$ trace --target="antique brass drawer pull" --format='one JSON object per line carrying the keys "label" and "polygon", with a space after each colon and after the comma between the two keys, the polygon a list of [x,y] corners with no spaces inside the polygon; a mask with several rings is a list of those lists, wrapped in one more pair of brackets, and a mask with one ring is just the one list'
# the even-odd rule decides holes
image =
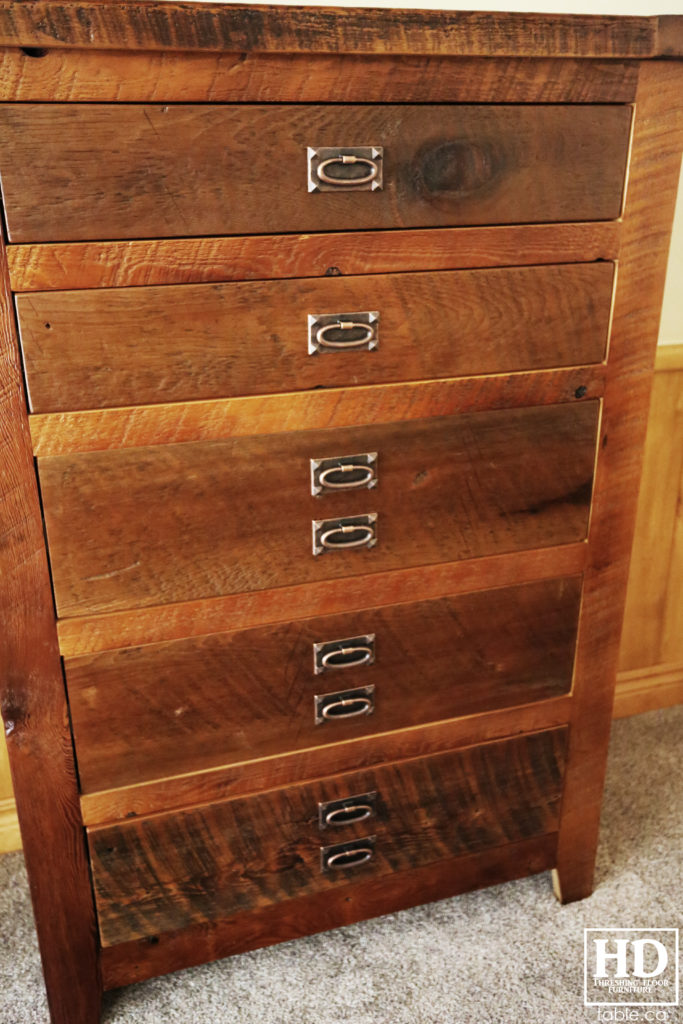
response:
{"label": "antique brass drawer pull", "polygon": [[371,806],[367,804],[360,804],[347,807],[342,807],[328,812],[325,818],[326,825],[331,826],[342,826],[348,824],[353,824],[365,820],[373,814],[373,810]]}
{"label": "antique brass drawer pull", "polygon": [[326,872],[340,869],[357,867],[370,861],[374,855],[375,849],[376,837],[372,836],[363,839],[321,848],[321,871]]}
{"label": "antique brass drawer pull", "polygon": [[[345,190],[352,191],[381,190],[383,186],[383,147],[308,147],[308,192],[319,192]],[[361,173],[349,173],[344,169],[358,166]]]}
{"label": "antique brass drawer pull", "polygon": [[[340,154],[339,156],[328,158],[317,165],[317,176],[321,181],[331,185],[346,187],[350,185],[358,186],[368,184],[377,178],[379,171],[379,166],[375,160],[365,157],[359,157],[352,154]],[[341,178],[327,174],[327,168],[336,165],[349,165],[358,163],[367,165],[370,169],[365,175],[354,177],[350,179]]]}
{"label": "antique brass drawer pull", "polygon": [[335,718],[348,718],[367,715],[370,711],[372,707],[372,701],[367,697],[362,696],[358,697],[342,698],[325,705],[321,712],[323,718],[327,720]]}
{"label": "antique brass drawer pull", "polygon": [[[371,647],[360,646],[358,647],[348,647],[330,651],[321,658],[321,662],[324,668],[340,669],[358,666],[369,663],[372,659],[373,652]],[[332,660],[341,658],[347,660]]]}
{"label": "antique brass drawer pull", "polygon": [[319,828],[323,831],[329,828],[337,828],[355,824],[376,816],[377,791],[365,793],[344,799],[318,803],[318,816]]}
{"label": "antique brass drawer pull", "polygon": [[331,552],[361,548],[372,548],[377,542],[376,513],[371,513],[366,515],[345,517],[340,519],[334,519],[313,521],[313,554],[317,556],[327,551]]}
{"label": "antique brass drawer pull", "polygon": [[[364,546],[373,538],[374,532],[371,526],[367,525],[358,526],[352,525],[341,525],[324,532],[320,538],[322,546],[328,549],[349,548]],[[360,532],[360,537],[355,537],[349,540],[337,540],[339,536],[355,535]]]}
{"label": "antique brass drawer pull", "polygon": [[339,640],[313,644],[314,658],[314,674],[321,674],[328,670],[340,670],[368,665],[374,663],[375,657],[375,634]]}
{"label": "antique brass drawer pull", "polygon": [[[349,549],[367,545],[374,535],[374,529],[369,525],[351,525],[350,524],[337,526],[321,534],[320,541],[323,547],[332,550],[343,548]],[[341,540],[336,538],[352,535],[353,539]],[[361,534],[356,538],[355,534]]]}
{"label": "antique brass drawer pull", "polygon": [[[352,321],[337,321],[337,322],[323,326],[316,332],[316,339],[318,346],[335,349],[344,349],[359,348],[365,346],[371,339],[374,333],[372,327]],[[334,329],[345,331],[360,329],[365,333],[359,338],[346,341],[331,341],[326,336],[329,331]]]}
{"label": "antique brass drawer pull", "polygon": [[379,311],[363,311],[308,315],[308,355],[329,352],[364,350],[371,351],[378,348]]}
{"label": "antique brass drawer pull", "polygon": [[373,489],[377,484],[377,452],[356,455],[335,457],[323,459],[311,459],[311,494],[320,495],[330,491],[360,489]]}
{"label": "antique brass drawer pull", "polygon": [[329,721],[344,720],[371,715],[374,711],[374,685],[323,695],[314,695],[314,714],[315,724],[319,725]]}
{"label": "antique brass drawer pull", "polygon": [[[372,467],[352,464],[344,464],[346,465],[328,467],[319,474],[319,482],[329,489],[344,489],[344,490],[368,486],[374,479],[374,471]],[[344,477],[353,472],[361,474],[360,478],[350,478],[346,479],[332,480],[331,477],[340,474]]]}

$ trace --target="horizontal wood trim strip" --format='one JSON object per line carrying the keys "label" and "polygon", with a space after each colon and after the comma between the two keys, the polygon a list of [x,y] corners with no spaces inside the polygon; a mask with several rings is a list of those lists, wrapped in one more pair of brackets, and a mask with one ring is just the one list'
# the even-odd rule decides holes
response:
{"label": "horizontal wood trim strip", "polygon": [[57,622],[61,655],[66,658],[125,647],[153,643],[275,623],[290,620],[294,609],[297,618],[359,610],[383,604],[407,603],[519,583],[580,573],[585,565],[587,544],[581,543],[354,577],[351,588],[348,581],[340,579],[170,605],[147,607],[104,615],[77,617]]}
{"label": "horizontal wood trim strip", "polygon": [[550,869],[554,865],[557,835],[551,834],[476,854],[448,860],[381,879],[357,882],[321,896],[308,896],[211,924],[196,925],[189,929],[160,935],[155,943],[145,940],[126,943],[101,950],[101,960],[104,988],[111,989],[141,981],[168,972],[355,922]]}
{"label": "horizontal wood trim strip", "polygon": [[[661,53],[658,17],[632,17],[432,11],[411,9],[386,11],[358,8],[252,6],[166,2],[104,4],[95,0],[67,3],[57,0],[4,0],[0,6],[0,45],[15,46],[106,49],[271,52],[383,53],[505,56],[656,57]],[[677,50],[676,18],[665,21],[663,42],[669,56]]]}
{"label": "horizontal wood trim strip", "polygon": [[130,52],[48,49],[38,57],[15,48],[0,51],[0,97],[5,101],[92,102],[267,102],[277,95],[278,102],[565,102],[628,102],[634,99],[637,82],[636,62],[502,58],[448,58],[420,56],[301,54]]}
{"label": "horizontal wood trim strip", "polygon": [[581,401],[602,396],[606,368],[602,364],[584,367],[417,382],[261,396],[60,413],[35,414],[28,418],[36,457],[243,436],[394,422],[490,409],[514,408],[574,401],[579,388]]}
{"label": "horizontal wood trim strip", "polygon": [[683,664],[667,664],[620,672],[617,677],[613,717],[619,718],[683,703]]}
{"label": "horizontal wood trim strip", "polygon": [[655,373],[683,371],[683,343],[680,344],[663,344],[658,346],[655,361]]}
{"label": "horizontal wood trim strip", "polygon": [[612,260],[618,255],[621,222],[611,222],[447,228],[300,235],[167,239],[10,245],[7,250],[12,288],[15,292],[134,286],[366,274]]}
{"label": "horizontal wood trim strip", "polygon": [[85,795],[81,799],[82,818],[87,826],[104,825],[128,817],[151,814],[230,798],[373,766],[389,761],[399,761],[520,734],[566,725],[569,719],[572,699],[569,695],[520,707],[460,718],[335,744],[322,749],[310,749],[274,758],[268,758]]}
{"label": "horizontal wood trim strip", "polygon": [[0,801],[0,854],[6,853],[21,849],[22,845],[16,808],[15,801],[12,799]]}

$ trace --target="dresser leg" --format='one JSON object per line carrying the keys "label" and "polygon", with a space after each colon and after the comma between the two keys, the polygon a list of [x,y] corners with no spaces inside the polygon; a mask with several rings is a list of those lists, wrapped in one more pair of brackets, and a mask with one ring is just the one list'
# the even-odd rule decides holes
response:
{"label": "dresser leg", "polygon": [[592,867],[589,872],[573,871],[569,868],[562,871],[558,868],[553,869],[552,876],[553,890],[558,901],[562,904],[568,904],[588,897],[593,892],[593,883],[594,871]]}
{"label": "dresser leg", "polygon": [[3,468],[3,495],[0,504],[0,653],[0,706],[5,732],[52,1024],[99,1024],[101,992],[95,911],[57,635],[50,579],[44,545],[43,526],[28,425],[4,245],[0,237],[0,372],[3,384],[0,394],[0,464]]}

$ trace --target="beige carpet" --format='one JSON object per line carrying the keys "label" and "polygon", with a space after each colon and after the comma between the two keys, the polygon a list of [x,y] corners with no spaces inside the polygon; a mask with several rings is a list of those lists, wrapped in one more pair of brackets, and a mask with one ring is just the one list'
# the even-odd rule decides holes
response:
{"label": "beige carpet", "polygon": [[[683,706],[616,722],[613,729],[596,888],[592,898],[563,908],[553,898],[549,875],[538,876],[157,979],[105,996],[104,1024],[453,1024],[571,1024],[597,1020],[597,1010],[583,1008],[583,927],[678,927],[683,915],[683,780],[681,770]],[[21,854],[0,857],[0,1021],[4,1024],[45,1024],[47,1017]],[[667,1021],[683,1024],[683,1011],[669,1009]]]}

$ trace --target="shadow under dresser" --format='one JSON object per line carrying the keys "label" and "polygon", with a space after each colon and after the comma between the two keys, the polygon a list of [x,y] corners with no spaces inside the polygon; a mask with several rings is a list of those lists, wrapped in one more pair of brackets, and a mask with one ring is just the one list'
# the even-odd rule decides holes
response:
{"label": "shadow under dresser", "polygon": [[96,1024],[102,989],[552,868],[559,899],[578,900],[591,892],[618,645],[667,252],[683,139],[683,18],[526,15],[214,5],[0,0],[0,177],[3,203],[1,371],[2,707],[53,1024]]}

